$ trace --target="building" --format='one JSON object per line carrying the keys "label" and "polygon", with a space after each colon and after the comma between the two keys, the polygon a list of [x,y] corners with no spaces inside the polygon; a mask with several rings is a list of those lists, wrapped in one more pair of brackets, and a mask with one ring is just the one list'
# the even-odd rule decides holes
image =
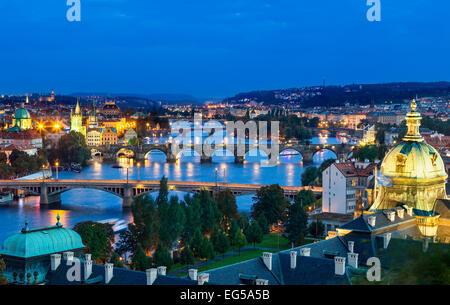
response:
{"label": "building", "polygon": [[15,131],[9,130],[11,131],[0,131],[0,145],[3,146],[13,145],[18,147],[23,146],[31,147],[37,149],[42,148],[43,146],[42,138],[40,134],[33,130]]}
{"label": "building", "polygon": [[369,113],[366,115],[366,119],[372,124],[379,123],[383,124],[400,125],[400,123],[404,120],[404,116],[403,114],[399,114],[392,112],[371,112],[373,113]]}
{"label": "building", "polygon": [[361,144],[363,145],[367,145],[374,144],[376,139],[376,126],[374,125],[367,125],[363,130],[363,139],[361,140]]}
{"label": "building", "polygon": [[32,129],[32,124],[31,117],[27,109],[24,108],[24,104],[22,103],[18,109],[17,108],[13,116],[12,124],[13,126],[9,129],[12,130],[25,130]]}
{"label": "building", "polygon": [[102,142],[102,138],[101,131],[99,128],[89,128],[89,129],[86,136],[86,143],[88,147],[96,147],[100,146]]}
{"label": "building", "polygon": [[99,127],[98,122],[98,118],[96,110],[95,102],[93,100],[92,103],[88,118],[87,128],[89,129],[93,128],[95,129]]}
{"label": "building", "polygon": [[417,221],[417,225],[423,236],[430,237],[436,236],[439,225],[449,225],[448,221],[438,219],[442,216],[437,211],[438,204],[442,204],[448,201],[445,187],[447,175],[443,161],[441,157],[435,148],[425,142],[419,131],[421,119],[420,113],[416,112],[416,104],[414,99],[411,105],[411,111],[406,116],[407,133],[400,143],[396,144],[386,155],[381,165],[380,172],[389,182],[379,186],[378,195],[375,202],[369,210],[373,212],[391,210],[399,206],[406,206],[412,209]]}
{"label": "building", "polygon": [[363,162],[349,161],[341,162],[338,160],[322,172],[322,213],[352,214],[356,212],[358,198],[366,202],[365,206],[367,206],[367,198],[366,191],[368,184],[368,179],[373,173],[375,167],[375,163],[369,162]]}
{"label": "building", "polygon": [[24,227],[20,232],[9,237],[3,242],[0,253],[6,265],[6,269],[4,275],[10,283],[17,284],[40,284],[45,283],[47,274],[51,267],[51,255],[62,255],[60,254],[70,252],[72,257],[79,257],[83,252],[85,247],[79,235],[74,231],[63,227],[59,220],[58,215],[56,225],[34,229],[30,229],[26,221]]}
{"label": "building", "polygon": [[105,117],[119,117],[121,113],[119,108],[114,101],[107,101],[100,110],[100,113]]}
{"label": "building", "polygon": [[113,145],[118,143],[117,131],[113,128],[102,128],[101,131],[101,145]]}
{"label": "building", "polygon": [[135,130],[131,128],[128,128],[125,132],[124,137],[123,135],[122,143],[125,144],[130,144],[132,139],[137,138],[137,134]]}
{"label": "building", "polygon": [[79,101],[78,100],[73,114],[71,110],[71,114],[70,116],[71,120],[71,131],[73,131],[81,133],[86,137],[86,129],[83,125],[83,118],[79,103]]}

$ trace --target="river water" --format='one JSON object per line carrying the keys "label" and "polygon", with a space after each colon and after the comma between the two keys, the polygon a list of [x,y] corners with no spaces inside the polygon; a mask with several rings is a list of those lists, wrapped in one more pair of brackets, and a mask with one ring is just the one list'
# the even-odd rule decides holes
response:
{"label": "river water", "polygon": [[[164,174],[169,180],[184,181],[215,182],[216,178],[215,172],[217,167],[219,183],[224,180],[228,183],[275,184],[294,186],[301,186],[301,175],[304,169],[300,156],[287,151],[287,155],[279,157],[279,165],[272,167],[262,166],[259,160],[265,156],[247,157],[245,164],[234,164],[233,157],[221,156],[213,156],[213,163],[198,163],[198,157],[187,154],[182,155],[179,163],[165,163],[165,156],[161,153],[156,151],[149,154],[148,160],[138,168],[136,162],[131,159],[121,159],[117,161],[122,167],[118,169],[98,159],[94,159],[89,166],[85,167],[81,173],[67,172],[59,172],[59,179],[126,179],[128,173],[129,179],[137,179],[138,171],[140,180],[160,180]],[[60,222],[66,227],[72,228],[78,222],[90,220],[95,221],[112,218],[124,219],[128,222],[133,219],[129,210],[122,210],[122,200],[114,195],[99,190],[81,189],[75,189],[61,194],[62,202],[60,206],[51,208],[40,207],[39,198],[34,196],[24,198],[7,205],[0,206],[0,242],[10,235],[19,232],[27,219],[30,228],[54,225],[58,214],[61,218]],[[242,211],[250,211],[252,203],[252,195],[237,196],[238,208]],[[326,138],[316,137],[312,139],[312,144],[321,143],[337,144],[341,143],[342,139],[335,137]],[[330,150],[316,153],[314,160],[317,167],[322,161],[335,156]],[[175,195],[181,198],[185,195],[181,192],[171,192],[171,195]]]}

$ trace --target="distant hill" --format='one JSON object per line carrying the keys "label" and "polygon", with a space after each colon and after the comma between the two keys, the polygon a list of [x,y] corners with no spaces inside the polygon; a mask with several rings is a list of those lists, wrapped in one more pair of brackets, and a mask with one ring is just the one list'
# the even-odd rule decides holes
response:
{"label": "distant hill", "polygon": [[78,96],[82,97],[89,96],[99,96],[108,97],[115,98],[113,97],[122,98],[137,98],[154,101],[159,101],[172,104],[173,103],[197,103],[199,102],[197,98],[191,95],[183,94],[167,94],[163,93],[159,94],[145,94],[123,93],[105,93],[93,92],[89,93],[85,92],[81,92],[77,93],[74,93],[70,96]]}
{"label": "distant hill", "polygon": [[417,95],[419,97],[450,97],[450,82],[402,82],[378,84],[354,84],[342,86],[327,86],[323,88],[319,86],[313,87],[271,90],[257,91],[237,94],[233,97],[228,98],[229,101],[240,102],[244,103],[249,101],[261,102],[265,104],[273,104],[292,103],[301,105],[302,107],[323,106],[338,106],[346,103],[363,105],[374,104],[380,104],[391,101],[395,103],[413,98]]}

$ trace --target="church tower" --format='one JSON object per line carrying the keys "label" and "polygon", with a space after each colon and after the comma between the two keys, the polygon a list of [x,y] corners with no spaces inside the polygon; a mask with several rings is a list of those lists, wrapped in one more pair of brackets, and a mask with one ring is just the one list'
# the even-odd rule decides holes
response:
{"label": "church tower", "polygon": [[74,113],[71,113],[71,131],[74,131],[79,132],[85,135],[85,131],[82,125],[82,115],[81,110],[79,105],[79,101],[77,100],[76,108]]}
{"label": "church tower", "polygon": [[89,113],[88,124],[88,128],[90,129],[94,128],[98,128],[98,120],[96,110],[95,102],[93,100],[92,102],[91,109]]}

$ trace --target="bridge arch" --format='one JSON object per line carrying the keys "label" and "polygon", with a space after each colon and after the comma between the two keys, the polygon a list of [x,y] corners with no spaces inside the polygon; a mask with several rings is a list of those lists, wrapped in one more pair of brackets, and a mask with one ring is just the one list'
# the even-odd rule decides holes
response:
{"label": "bridge arch", "polygon": [[299,163],[303,161],[303,157],[302,153],[298,150],[294,148],[286,147],[279,153],[278,160],[281,163],[288,163],[297,162]]}
{"label": "bridge arch", "polygon": [[312,158],[314,163],[321,163],[328,159],[336,159],[338,158],[337,154],[333,149],[329,148],[321,148],[314,153]]}
{"label": "bridge arch", "polygon": [[[185,148],[183,149],[177,153],[176,158],[177,161],[182,162],[193,162],[198,163],[201,161],[201,157],[202,155],[193,148]],[[188,159],[187,161],[185,158],[193,158],[193,161]]]}
{"label": "bridge arch", "polygon": [[135,156],[135,154],[133,150],[129,148],[122,148],[118,150],[116,154],[116,157],[121,157],[123,156],[129,158],[134,158]]}
{"label": "bridge arch", "polygon": [[163,162],[163,163],[167,161],[167,153],[158,148],[154,148],[150,150],[144,155],[144,159],[147,160],[152,159],[150,158],[155,157],[156,160],[151,160],[149,161],[159,162]]}

